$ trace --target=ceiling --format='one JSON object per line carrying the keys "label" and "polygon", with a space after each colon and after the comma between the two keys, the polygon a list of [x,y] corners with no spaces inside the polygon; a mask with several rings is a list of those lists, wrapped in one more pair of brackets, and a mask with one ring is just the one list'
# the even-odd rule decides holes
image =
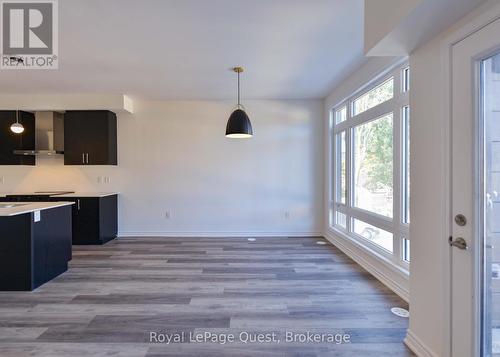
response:
{"label": "ceiling", "polygon": [[246,67],[242,77],[242,97],[250,99],[281,99],[321,98],[363,62],[363,0],[106,0],[59,0],[59,70],[0,70],[0,93],[121,93],[148,99],[230,99],[236,96],[236,76],[229,68],[238,65]]}

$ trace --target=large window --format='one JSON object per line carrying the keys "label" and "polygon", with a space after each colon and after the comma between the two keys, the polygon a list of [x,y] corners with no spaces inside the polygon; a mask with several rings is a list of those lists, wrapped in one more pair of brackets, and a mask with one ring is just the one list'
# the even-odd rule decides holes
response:
{"label": "large window", "polygon": [[392,70],[346,100],[332,110],[332,155],[333,159],[332,184],[331,226],[368,247],[387,256],[397,264],[404,266],[410,262],[409,216],[410,182],[409,178],[410,158],[409,142],[410,112],[408,100],[410,77],[410,70],[406,64]]}

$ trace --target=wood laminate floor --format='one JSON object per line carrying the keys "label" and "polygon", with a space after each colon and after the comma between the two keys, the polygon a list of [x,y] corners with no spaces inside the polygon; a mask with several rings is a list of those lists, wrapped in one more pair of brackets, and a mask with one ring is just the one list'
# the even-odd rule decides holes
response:
{"label": "wood laminate floor", "polygon": [[[403,343],[408,321],[389,312],[392,306],[407,307],[406,303],[333,246],[315,244],[323,238],[257,238],[254,243],[242,238],[156,238],[139,237],[117,239],[103,246],[74,246],[73,259],[67,272],[33,292],[0,292],[0,356],[149,356],[412,356]],[[150,336],[175,336],[184,332],[185,343],[149,343]],[[299,341],[308,333],[323,334],[323,342]],[[213,342],[188,342],[190,333],[202,338],[209,337]],[[254,342],[257,333],[267,334],[268,342]],[[349,343],[337,344],[330,339],[348,336]],[[296,333],[297,342],[286,342],[287,335]],[[234,335],[235,341],[223,343],[223,337],[230,338]]]}

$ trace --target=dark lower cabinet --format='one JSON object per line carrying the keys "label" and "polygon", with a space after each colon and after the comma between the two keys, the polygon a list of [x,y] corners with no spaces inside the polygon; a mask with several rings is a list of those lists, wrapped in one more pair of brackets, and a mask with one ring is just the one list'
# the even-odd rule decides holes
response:
{"label": "dark lower cabinet", "polygon": [[55,201],[71,201],[75,203],[73,206],[73,245],[90,245],[103,244],[117,237],[117,195],[109,195],[111,196],[99,197],[51,198]]}
{"label": "dark lower cabinet", "polygon": [[73,216],[70,205],[40,211],[40,221],[34,223],[34,213],[27,213],[14,216],[0,217],[0,291],[31,291],[67,270],[68,262],[71,258],[72,226],[71,221]]}
{"label": "dark lower cabinet", "polygon": [[67,201],[76,203],[72,207],[72,241],[74,245],[96,245],[103,244],[117,237],[118,226],[117,207],[118,195],[115,194],[106,196],[84,197],[67,197],[49,196],[37,194],[31,195],[10,195],[0,199],[0,201],[21,202],[28,202]]}

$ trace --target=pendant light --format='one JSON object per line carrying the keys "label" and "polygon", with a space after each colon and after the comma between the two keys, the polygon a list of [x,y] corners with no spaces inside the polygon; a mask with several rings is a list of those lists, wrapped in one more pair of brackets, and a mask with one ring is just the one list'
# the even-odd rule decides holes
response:
{"label": "pendant light", "polygon": [[22,124],[20,123],[19,122],[19,111],[16,111],[16,123],[14,123],[10,126],[10,130],[14,133],[16,134],[20,134],[24,132],[24,128]]}
{"label": "pendant light", "polygon": [[253,134],[252,126],[249,118],[240,102],[240,75],[243,71],[243,67],[236,67],[232,70],[237,73],[238,81],[238,103],[237,108],[230,116],[227,123],[226,130],[226,137],[231,138],[251,138]]}

